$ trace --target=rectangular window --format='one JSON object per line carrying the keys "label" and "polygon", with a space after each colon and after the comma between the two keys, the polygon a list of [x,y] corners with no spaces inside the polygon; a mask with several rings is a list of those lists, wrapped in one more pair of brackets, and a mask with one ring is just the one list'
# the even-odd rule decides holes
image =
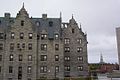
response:
{"label": "rectangular window", "polygon": [[65,52],[70,52],[70,47],[65,47]]}
{"label": "rectangular window", "polygon": [[28,46],[28,50],[32,50],[32,43],[29,43]]}
{"label": "rectangular window", "polygon": [[2,55],[0,55],[0,61],[2,61]]}
{"label": "rectangular window", "polygon": [[9,66],[9,73],[13,73],[13,67],[11,66]]}
{"label": "rectangular window", "polygon": [[59,61],[59,55],[55,55],[55,61]]}
{"label": "rectangular window", "polygon": [[47,39],[47,34],[41,34],[41,40],[43,40]]}
{"label": "rectangular window", "polygon": [[78,66],[78,71],[83,71],[83,66]]}
{"label": "rectangular window", "polygon": [[59,50],[59,44],[55,44],[55,49],[56,51]]}
{"label": "rectangular window", "polygon": [[4,33],[0,33],[0,39],[4,39]]}
{"label": "rectangular window", "polygon": [[42,73],[46,73],[47,71],[47,66],[41,66],[40,69],[41,74]]}
{"label": "rectangular window", "polygon": [[59,39],[59,35],[57,34],[55,34],[55,40],[58,40]]}
{"label": "rectangular window", "polygon": [[65,56],[65,61],[70,61],[70,57],[69,56]]}
{"label": "rectangular window", "polygon": [[80,38],[78,38],[77,41],[78,44],[82,44],[82,39]]}
{"label": "rectangular window", "polygon": [[12,80],[12,78],[8,78],[8,80]]}
{"label": "rectangular window", "polygon": [[0,74],[1,72],[2,70],[0,65],[0,67]]}
{"label": "rectangular window", "polygon": [[0,50],[3,50],[3,45],[4,44],[0,43]]}
{"label": "rectangular window", "polygon": [[77,52],[78,52],[82,53],[83,51],[82,47],[77,47]]}
{"label": "rectangular window", "polygon": [[65,44],[69,44],[70,43],[70,39],[69,38],[65,38],[64,42]]}
{"label": "rectangular window", "polygon": [[31,66],[28,66],[27,72],[30,73],[32,72],[32,70]]}
{"label": "rectangular window", "polygon": [[14,32],[11,32],[11,39],[14,39],[15,35]]}
{"label": "rectangular window", "polygon": [[55,72],[59,72],[59,66],[55,66]]}
{"label": "rectangular window", "polygon": [[32,33],[29,33],[29,39],[32,39],[33,35]]}
{"label": "rectangular window", "polygon": [[24,21],[22,19],[21,24],[21,26],[24,26]]}
{"label": "rectangular window", "polygon": [[19,66],[18,69],[18,74],[22,74],[22,66]]}
{"label": "rectangular window", "polygon": [[82,56],[78,56],[78,61],[83,61],[83,57]]}
{"label": "rectangular window", "polygon": [[70,71],[70,66],[65,66],[64,69],[65,67],[65,71]]}
{"label": "rectangular window", "polygon": [[20,33],[20,39],[23,39],[24,37],[24,33]]}
{"label": "rectangular window", "polygon": [[21,55],[19,55],[19,61],[22,61],[23,56]]}
{"label": "rectangular window", "polygon": [[41,55],[41,61],[47,61],[47,55]]}
{"label": "rectangular window", "polygon": [[18,49],[20,49],[20,43],[18,43],[17,46]]}
{"label": "rectangular window", "polygon": [[22,46],[23,50],[25,47],[25,43],[23,43]]}
{"label": "rectangular window", "polygon": [[28,55],[28,61],[32,61],[32,55]]}
{"label": "rectangular window", "polygon": [[47,44],[41,44],[41,50],[42,50],[46,51],[47,49]]}
{"label": "rectangular window", "polygon": [[31,80],[31,78],[26,79],[29,80]]}
{"label": "rectangular window", "polygon": [[11,51],[14,50],[14,43],[10,43],[10,49]]}
{"label": "rectangular window", "polygon": [[9,61],[13,61],[13,54],[10,54],[9,59]]}

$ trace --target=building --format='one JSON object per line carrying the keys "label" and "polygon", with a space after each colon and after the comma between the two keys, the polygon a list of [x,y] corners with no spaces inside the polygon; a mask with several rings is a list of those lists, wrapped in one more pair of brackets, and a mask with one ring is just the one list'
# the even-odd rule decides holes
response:
{"label": "building", "polygon": [[[120,66],[120,27],[119,27],[117,28],[116,29],[116,33],[117,45],[118,54],[118,58],[119,62],[118,60]],[[120,70],[120,67],[119,68]]]}
{"label": "building", "polygon": [[62,79],[66,77],[87,77],[88,75],[88,68],[87,49],[87,39],[86,34],[83,33],[81,28],[79,28],[74,18],[70,19],[68,23],[66,23],[62,22],[61,17],[59,18],[49,18],[48,19],[47,14],[43,14],[41,18],[29,18],[29,15],[25,9],[23,5],[19,12],[18,12],[16,17],[12,17],[11,18],[10,13],[5,13],[5,17],[0,17],[0,80],[34,80],[42,78],[47,78],[52,79],[57,78]]}

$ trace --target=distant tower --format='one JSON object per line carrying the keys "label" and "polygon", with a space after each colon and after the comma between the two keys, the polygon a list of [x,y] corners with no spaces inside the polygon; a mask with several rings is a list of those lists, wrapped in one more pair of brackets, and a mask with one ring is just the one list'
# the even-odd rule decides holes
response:
{"label": "distant tower", "polygon": [[100,63],[104,63],[102,53],[100,55]]}

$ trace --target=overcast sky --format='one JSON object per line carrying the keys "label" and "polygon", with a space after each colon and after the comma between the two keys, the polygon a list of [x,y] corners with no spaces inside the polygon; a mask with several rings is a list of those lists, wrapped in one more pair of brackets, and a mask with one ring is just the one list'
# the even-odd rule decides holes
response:
{"label": "overcast sky", "polygon": [[106,62],[113,63],[118,62],[117,56],[118,58],[117,50],[116,39],[116,35],[115,28],[120,26],[120,0],[0,0],[0,16],[4,16],[5,11],[6,12],[10,12],[12,17],[15,17],[17,13],[20,9],[22,7],[22,3],[24,2],[26,10],[27,10],[30,16],[35,17],[42,17],[40,16],[44,13],[48,13],[48,17],[54,17],[52,18],[59,17],[60,12],[62,12],[62,18],[63,22],[68,22],[72,15],[73,13],[75,18],[78,24],[82,23],[82,30],[85,32],[87,32],[88,42],[88,59],[90,63],[99,62],[100,57],[100,53],[102,53],[104,58],[105,63]]}

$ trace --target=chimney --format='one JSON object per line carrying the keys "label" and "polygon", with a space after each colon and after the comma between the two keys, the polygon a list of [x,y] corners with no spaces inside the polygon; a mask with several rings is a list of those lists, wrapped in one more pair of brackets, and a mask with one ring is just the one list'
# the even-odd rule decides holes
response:
{"label": "chimney", "polygon": [[47,14],[42,14],[42,18],[44,19],[47,19]]}
{"label": "chimney", "polygon": [[10,17],[10,13],[6,13],[5,12],[4,17],[9,19]]}

